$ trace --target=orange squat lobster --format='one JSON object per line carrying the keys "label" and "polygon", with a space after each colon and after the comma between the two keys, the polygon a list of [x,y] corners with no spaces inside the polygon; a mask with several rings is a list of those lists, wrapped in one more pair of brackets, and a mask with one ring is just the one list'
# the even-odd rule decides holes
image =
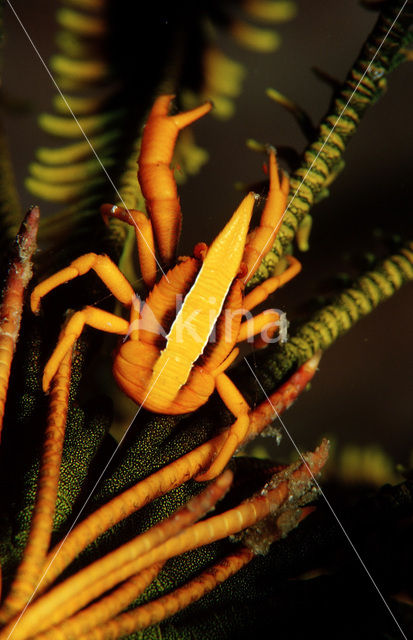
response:
{"label": "orange squat lobster", "polygon": [[[289,255],[289,267],[279,276],[271,277],[244,296],[243,289],[259,266],[263,256],[272,246],[285,210],[289,184],[284,174],[280,183],[274,150],[270,152],[269,163],[270,188],[259,226],[247,235],[256,195],[250,193],[245,197],[227,224],[208,249],[204,243],[195,246],[194,257],[181,258],[155,285],[157,275],[153,226],[162,263],[168,268],[174,259],[181,221],[181,214],[176,185],[170,166],[178,131],[211,110],[210,103],[177,115],[167,115],[173,96],[166,95],[156,99],[144,131],[139,162],[138,175],[150,218],[135,210],[127,211],[117,206],[103,205],[101,214],[114,216],[135,225],[142,274],[150,292],[142,308],[135,303],[136,297],[130,284],[109,257],[92,253],[83,255],[36,287],[31,296],[32,311],[38,312],[41,298],[56,287],[93,269],[120,302],[131,309],[129,321],[102,310],[89,306],[77,312],[69,319],[56,347],[44,370],[43,387],[47,391],[60,362],[81,333],[85,324],[104,331],[127,336],[117,349],[113,366],[114,376],[122,390],[135,401],[150,411],[168,414],[181,414],[194,411],[204,404],[216,388],[223,401],[236,418],[221,449],[208,469],[198,475],[197,480],[209,480],[219,474],[248,434],[250,407],[225,372],[239,354],[236,344],[272,326],[272,336],[280,318],[275,310],[268,310],[243,321],[243,316],[300,271],[300,263]],[[178,312],[176,307],[179,295],[184,302]]]}

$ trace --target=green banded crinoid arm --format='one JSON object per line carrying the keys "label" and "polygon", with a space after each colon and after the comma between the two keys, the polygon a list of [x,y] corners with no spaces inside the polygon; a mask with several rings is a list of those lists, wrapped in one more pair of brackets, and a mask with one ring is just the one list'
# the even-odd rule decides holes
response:
{"label": "green banded crinoid arm", "polygon": [[390,256],[379,263],[375,269],[367,272],[358,278],[351,287],[345,289],[336,297],[334,301],[318,311],[290,337],[287,343],[280,348],[273,350],[267,349],[267,353],[263,354],[260,370],[260,379],[266,391],[270,393],[288,373],[308,360],[319,350],[325,351],[342,335],[352,328],[355,323],[375,309],[382,302],[388,299],[404,284],[413,280],[413,242],[409,242],[397,253]]}
{"label": "green banded crinoid arm", "polygon": [[[197,92],[190,87],[183,89],[181,97],[184,107],[189,109],[206,100],[212,100],[214,107],[213,116],[224,121],[232,117],[236,108],[236,98],[241,94],[247,70],[245,66],[222,50],[219,40],[219,31],[211,28],[210,22],[205,21],[199,25],[199,41],[205,40],[207,44],[200,57],[198,74],[200,85]],[[259,54],[272,54],[280,48],[281,37],[274,27],[294,18],[297,10],[295,3],[290,0],[279,2],[264,0],[241,0],[239,8],[235,11],[233,5],[226,3],[216,3],[214,9],[214,22],[221,26],[225,25],[228,36],[239,46]],[[186,145],[191,142],[188,134],[184,134]],[[192,58],[189,64],[193,65]],[[185,74],[185,62],[183,72]],[[184,146],[180,142],[179,147]]]}
{"label": "green banded crinoid arm", "polygon": [[388,75],[397,65],[411,57],[407,48],[411,40],[411,34],[408,30],[413,21],[413,9],[411,1],[398,0],[384,3],[377,22],[343,84],[335,91],[328,112],[321,122],[316,133],[316,139],[309,144],[303,154],[300,165],[290,178],[290,189],[288,209],[272,249],[266,254],[259,269],[249,284],[252,287],[270,276],[279,260],[293,240],[301,223],[309,216],[309,211],[321,193],[334,179],[343,166],[343,156],[349,141],[356,132],[361,119],[370,105],[374,104],[386,88]]}
{"label": "green banded crinoid arm", "polygon": [[[112,195],[112,187],[105,170],[112,174],[115,166],[123,164],[123,138],[125,126],[125,111],[121,104],[119,88],[114,89],[114,69],[110,56],[108,3],[80,0],[75,3],[60,2],[58,7],[56,17],[59,28],[56,37],[58,52],[50,58],[49,64],[59,90],[53,98],[53,111],[39,115],[39,125],[45,132],[62,140],[61,146],[39,147],[36,152],[36,159],[30,164],[25,186],[38,198],[61,204],[64,208],[44,221],[39,236],[45,240],[61,241],[67,257],[72,248],[78,255],[82,244],[90,249],[91,236],[95,239],[96,249],[100,249],[99,241],[106,232],[103,225],[99,223],[99,204]],[[109,244],[114,256],[119,255],[126,233],[122,226],[114,222]]]}

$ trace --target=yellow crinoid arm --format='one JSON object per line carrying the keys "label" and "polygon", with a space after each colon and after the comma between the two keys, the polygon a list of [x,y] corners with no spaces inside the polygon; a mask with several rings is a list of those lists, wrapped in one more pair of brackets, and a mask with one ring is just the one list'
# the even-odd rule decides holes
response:
{"label": "yellow crinoid arm", "polygon": [[192,365],[203,352],[216,321],[221,312],[226,297],[230,287],[239,270],[250,220],[256,196],[251,192],[244,199],[228,223],[214,241],[209,249],[195,282],[186,296],[183,304],[169,332],[167,345],[156,362],[149,385],[151,402],[158,398],[160,411],[166,411],[173,401],[182,385],[186,383],[190,374]]}

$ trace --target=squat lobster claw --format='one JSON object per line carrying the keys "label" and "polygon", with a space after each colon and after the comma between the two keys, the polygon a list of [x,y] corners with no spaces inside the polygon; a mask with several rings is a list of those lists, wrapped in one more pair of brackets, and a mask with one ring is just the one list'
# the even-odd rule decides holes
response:
{"label": "squat lobster claw", "polygon": [[111,205],[102,205],[101,210],[103,217],[114,216],[135,225],[139,259],[142,276],[149,289],[155,284],[157,273],[157,263],[155,255],[155,235],[161,263],[165,267],[170,267],[174,260],[181,229],[182,216],[176,183],[170,164],[172,160],[175,145],[179,131],[211,111],[212,103],[208,102],[193,109],[179,114],[167,115],[174,95],[163,95],[157,99],[150,113],[144,129],[138,163],[138,180],[144,197],[149,218],[144,213],[134,210],[127,210]]}
{"label": "squat lobster claw", "polygon": [[[271,248],[286,207],[289,184],[286,175],[279,179],[275,153],[272,149],[269,156],[270,186],[260,225],[247,235],[256,196],[251,192],[245,197],[227,224],[210,246],[197,245],[193,257],[183,258],[155,284],[156,276],[152,224],[144,214],[134,211],[128,212],[117,206],[103,205],[102,212],[136,225],[141,268],[145,281],[151,290],[142,308],[134,304],[136,297],[130,284],[109,257],[91,253],[82,256],[37,286],[32,293],[31,304],[33,312],[38,312],[41,298],[54,288],[93,269],[122,304],[131,309],[129,321],[97,308],[89,307],[77,312],[70,318],[44,371],[43,388],[47,390],[60,362],[81,333],[85,324],[104,331],[127,336],[117,349],[113,366],[114,377],[124,392],[148,410],[168,414],[179,414],[194,411],[207,402],[215,388],[236,419],[223,446],[209,468],[198,476],[197,480],[209,480],[221,472],[237,448],[248,435],[250,407],[225,372],[238,355],[237,343],[266,331],[272,337],[278,325],[279,315],[275,310],[267,310],[254,317],[243,318],[249,311],[299,272],[302,266],[290,255],[288,268],[281,275],[270,278],[244,296],[244,287],[254,274],[266,252]],[[175,181],[169,165],[179,129],[210,110],[209,104],[175,116],[167,116],[172,96],[161,96],[155,103],[145,128],[139,161],[139,179],[153,225],[162,260],[168,265],[175,251],[181,216]],[[140,240],[142,233],[152,239],[144,249]],[[183,298],[183,304],[177,313],[177,295]]]}

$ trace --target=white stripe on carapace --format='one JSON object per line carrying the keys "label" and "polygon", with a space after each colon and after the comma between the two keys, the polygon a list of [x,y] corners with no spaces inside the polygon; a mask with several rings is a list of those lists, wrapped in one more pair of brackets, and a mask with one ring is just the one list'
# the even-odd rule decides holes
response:
{"label": "white stripe on carapace", "polygon": [[244,250],[249,225],[255,200],[255,193],[248,193],[230,220],[211,245],[195,281],[185,298],[184,302],[173,323],[168,336],[167,346],[161,353],[154,366],[150,386],[156,380],[151,393],[152,398],[156,397],[165,409],[171,404],[180,389],[187,381],[193,364],[202,353],[207,343],[214,326],[220,314],[229,289],[239,269]]}

